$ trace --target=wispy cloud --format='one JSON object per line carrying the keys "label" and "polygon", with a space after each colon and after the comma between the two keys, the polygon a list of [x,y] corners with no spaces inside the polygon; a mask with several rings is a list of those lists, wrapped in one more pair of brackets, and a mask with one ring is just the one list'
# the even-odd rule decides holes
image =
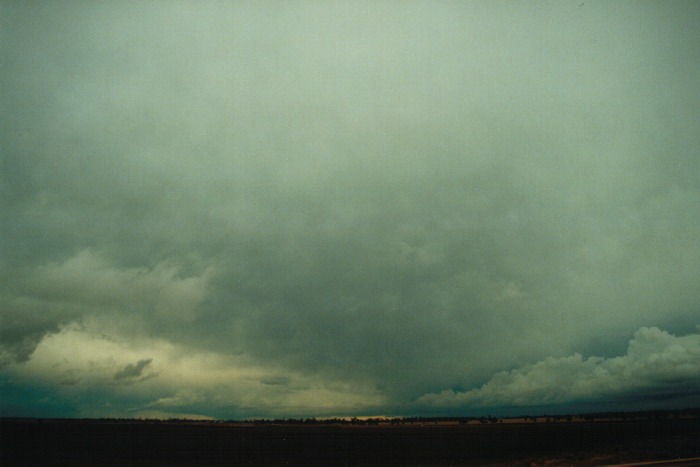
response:
{"label": "wispy cloud", "polygon": [[143,373],[146,368],[150,365],[153,360],[152,358],[139,360],[137,363],[132,364],[128,364],[122,369],[118,371],[114,374],[114,379],[117,380],[130,380],[128,381],[141,380],[143,377]]}

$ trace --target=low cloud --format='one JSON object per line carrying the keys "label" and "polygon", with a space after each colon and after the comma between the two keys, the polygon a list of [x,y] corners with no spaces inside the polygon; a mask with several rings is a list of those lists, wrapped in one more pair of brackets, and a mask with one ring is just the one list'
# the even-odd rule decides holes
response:
{"label": "low cloud", "polygon": [[172,396],[161,398],[151,403],[147,404],[147,407],[179,407],[191,405],[204,402],[204,397],[200,394],[187,390],[183,390]]}
{"label": "low cloud", "polygon": [[227,417],[240,418],[267,416],[301,416],[309,413],[320,414],[353,413],[358,409],[374,411],[388,403],[384,395],[376,392],[370,381],[333,379],[321,375],[295,372],[291,373],[279,367],[261,364],[246,357],[196,350],[181,343],[158,339],[102,333],[98,322],[97,327],[72,325],[45,337],[26,363],[9,365],[7,372],[19,383],[54,386],[68,399],[93,397],[102,403],[109,401],[109,409],[97,404],[81,408],[84,416],[98,417],[129,410],[129,417],[135,412],[159,410],[201,413],[228,413]]}
{"label": "low cloud", "polygon": [[149,366],[154,359],[151,358],[147,359],[143,359],[134,364],[130,364],[126,365],[123,369],[119,371],[114,374],[114,380],[122,380],[126,379],[131,380],[135,380],[141,378],[145,368]]}
{"label": "low cloud", "polygon": [[122,267],[115,264],[103,253],[90,249],[84,249],[62,261],[46,263],[35,268],[26,275],[13,278],[13,291],[0,298],[0,369],[12,363],[27,361],[40,341],[49,334],[55,333],[70,323],[79,322],[88,317],[107,317],[107,321],[135,329],[150,325],[162,329],[167,325],[189,324],[200,314],[201,306],[209,291],[209,283],[214,268],[208,267],[200,274],[187,275],[182,273],[182,268],[173,262],[160,262],[150,268],[142,267]]}
{"label": "low cloud", "polygon": [[649,393],[669,397],[675,394],[688,394],[688,388],[699,387],[700,379],[700,334],[691,334],[678,337],[655,327],[638,329],[629,343],[626,355],[612,358],[592,357],[585,358],[580,354],[557,358],[552,357],[509,371],[499,372],[480,388],[462,392],[450,389],[437,393],[425,394],[416,401],[414,405],[441,408],[519,406],[533,406],[640,397]]}
{"label": "low cloud", "polygon": [[37,345],[46,334],[58,331],[60,322],[75,315],[75,312],[61,307],[50,307],[39,301],[20,297],[8,299],[0,299],[0,352],[0,369],[14,362],[20,363],[27,361]]}
{"label": "low cloud", "polygon": [[270,377],[264,378],[260,380],[261,383],[267,385],[280,385],[285,386],[289,384],[290,380],[288,377],[284,376],[272,376]]}

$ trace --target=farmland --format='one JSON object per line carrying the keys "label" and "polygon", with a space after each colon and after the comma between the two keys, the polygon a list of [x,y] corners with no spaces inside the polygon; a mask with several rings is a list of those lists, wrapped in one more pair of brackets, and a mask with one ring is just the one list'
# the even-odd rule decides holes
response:
{"label": "farmland", "polygon": [[670,416],[579,418],[526,418],[499,420],[450,419],[416,419],[361,421],[346,423],[310,420],[237,422],[128,420],[5,419],[0,420],[1,465],[94,465],[96,461],[104,465],[370,465],[481,465],[485,464],[538,465],[576,464],[581,465],[610,464],[655,460],[700,457],[700,417],[693,413]]}

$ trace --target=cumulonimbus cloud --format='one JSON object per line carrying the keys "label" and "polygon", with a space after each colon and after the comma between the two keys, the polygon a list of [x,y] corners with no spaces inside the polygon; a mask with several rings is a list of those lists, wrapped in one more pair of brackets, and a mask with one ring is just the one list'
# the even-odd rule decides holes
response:
{"label": "cumulonimbus cloud", "polygon": [[[635,330],[651,325],[683,334],[694,332],[700,300],[700,215],[700,164],[697,149],[700,88],[698,51],[700,2],[662,9],[601,4],[583,10],[566,2],[543,6],[466,2],[411,6],[291,3],[282,7],[261,3],[224,2],[207,5],[104,3],[65,8],[49,2],[2,2],[4,50],[13,66],[3,71],[3,110],[13,121],[0,129],[0,389],[0,409],[42,405],[33,383],[66,397],[61,414],[116,414],[135,407],[230,417],[339,414],[417,413],[404,402],[421,398],[423,415],[440,406],[568,400],[685,384],[696,369],[686,344],[668,344],[661,367],[623,347]],[[93,410],[96,399],[113,404],[103,412]],[[651,342],[664,343],[664,336],[652,330]],[[153,358],[137,377],[140,362]],[[114,380],[119,371],[136,375]],[[3,392],[4,380],[16,389]]]}
{"label": "cumulonimbus cloud", "polygon": [[448,408],[462,407],[527,406],[546,405],[598,400],[651,391],[672,393],[700,383],[700,333],[677,337],[655,327],[646,327],[638,330],[630,341],[625,355],[613,358],[593,357],[584,358],[580,353],[560,358],[551,357],[510,371],[499,372],[481,387],[467,391],[456,391],[448,389],[438,393],[428,393],[415,400],[415,405]]}

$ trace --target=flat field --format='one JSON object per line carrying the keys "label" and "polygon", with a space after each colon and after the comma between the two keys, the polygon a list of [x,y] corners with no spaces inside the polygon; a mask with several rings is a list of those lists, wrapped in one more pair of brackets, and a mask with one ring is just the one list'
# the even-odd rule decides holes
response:
{"label": "flat field", "polygon": [[596,465],[700,457],[700,420],[696,418],[655,420],[464,424],[421,423],[364,425],[244,424],[209,422],[168,422],[125,420],[64,420],[0,419],[0,464],[10,466],[37,465],[129,465],[134,466],[173,465]]}

